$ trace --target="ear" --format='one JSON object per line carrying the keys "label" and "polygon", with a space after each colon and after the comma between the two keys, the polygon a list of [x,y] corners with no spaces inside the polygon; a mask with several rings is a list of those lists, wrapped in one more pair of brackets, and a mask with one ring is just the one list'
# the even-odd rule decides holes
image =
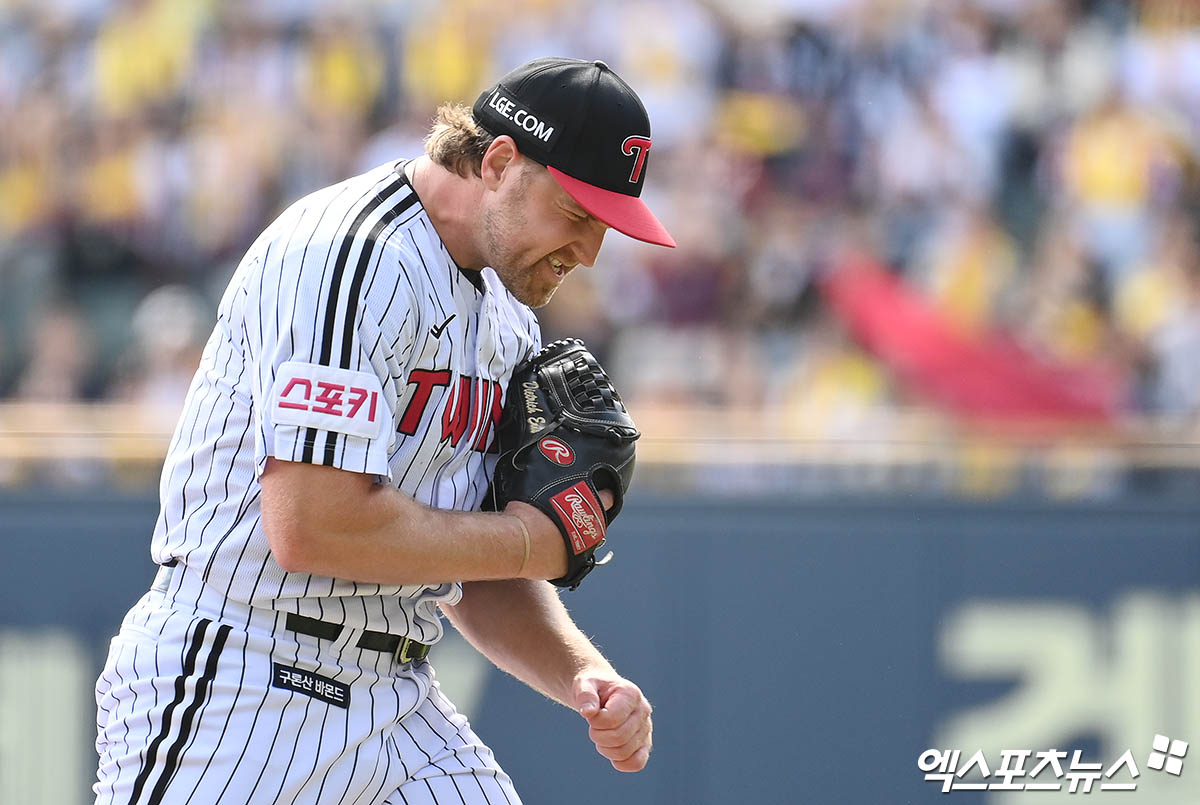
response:
{"label": "ear", "polygon": [[516,170],[516,164],[520,155],[514,140],[509,135],[499,135],[489,146],[482,158],[481,176],[486,190],[494,191],[499,187],[507,170]]}

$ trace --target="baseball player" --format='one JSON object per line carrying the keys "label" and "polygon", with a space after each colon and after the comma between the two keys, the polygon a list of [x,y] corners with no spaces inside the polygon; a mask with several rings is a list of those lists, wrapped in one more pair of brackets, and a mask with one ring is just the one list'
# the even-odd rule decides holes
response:
{"label": "baseball player", "polygon": [[514,368],[539,350],[540,334],[534,313],[577,265],[592,265],[609,226],[640,240],[674,247],[673,239],[640,199],[651,144],[649,120],[636,94],[602,62],[542,58],[510,72],[472,107],[442,107],[420,158],[392,163],[314,193],[291,205],[250,247],[229,285],[166,458],[151,553],[161,568],[151,590],[127,613],[97,684],[99,774],[94,789],[97,803],[518,803],[512,783],[468,723],[440,691],[427,655],[443,634],[442,614],[503,670],[581,714],[598,752],[623,772],[643,769],[651,749],[651,707],[636,685],[621,677],[573,623],[550,583],[569,569],[568,540],[542,509],[515,500],[499,512],[479,512],[498,457],[489,450]]}

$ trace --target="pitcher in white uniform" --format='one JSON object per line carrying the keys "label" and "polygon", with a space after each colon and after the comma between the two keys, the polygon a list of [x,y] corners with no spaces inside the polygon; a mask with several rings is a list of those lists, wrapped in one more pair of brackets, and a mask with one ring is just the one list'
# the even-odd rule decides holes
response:
{"label": "pitcher in white uniform", "polygon": [[545,304],[572,268],[593,263],[608,227],[661,246],[675,243],[640,198],[651,142],[648,117],[636,94],[602,62],[544,58],[515,69],[468,107],[442,107],[420,158],[389,164],[310,195],[293,204],[250,247],[229,285],[168,453],[160,484],[161,510],[150,549],[161,569],[152,588],[127,614],[97,685],[99,774],[94,788],[97,803],[518,803],[512,781],[435,683],[428,655],[442,635],[441,613],[498,666],[582,715],[598,752],[623,772],[643,769],[651,749],[651,707],[636,685],[621,677],[572,622],[551,584],[566,568],[565,544],[553,523],[532,506],[513,502],[501,513],[478,512],[495,464],[490,442],[512,369],[541,346],[534,308]]}

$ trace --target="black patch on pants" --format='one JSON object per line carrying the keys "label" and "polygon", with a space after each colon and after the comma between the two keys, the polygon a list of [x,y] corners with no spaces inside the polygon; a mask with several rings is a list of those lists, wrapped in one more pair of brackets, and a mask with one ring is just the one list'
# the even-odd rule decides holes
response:
{"label": "black patch on pants", "polygon": [[274,662],[272,686],[303,694],[340,708],[347,709],[350,701],[350,689],[348,685],[306,670],[285,666]]}

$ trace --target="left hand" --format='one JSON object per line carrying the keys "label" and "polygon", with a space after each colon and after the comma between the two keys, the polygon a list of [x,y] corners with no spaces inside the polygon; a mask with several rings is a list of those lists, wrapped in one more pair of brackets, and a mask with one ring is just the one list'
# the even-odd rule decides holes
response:
{"label": "left hand", "polygon": [[594,743],[599,754],[608,759],[616,770],[627,772],[638,772],[646,766],[652,747],[652,732],[651,705],[635,684],[610,672],[593,673],[583,672],[575,678],[572,688],[575,709],[589,722],[589,736]]}

